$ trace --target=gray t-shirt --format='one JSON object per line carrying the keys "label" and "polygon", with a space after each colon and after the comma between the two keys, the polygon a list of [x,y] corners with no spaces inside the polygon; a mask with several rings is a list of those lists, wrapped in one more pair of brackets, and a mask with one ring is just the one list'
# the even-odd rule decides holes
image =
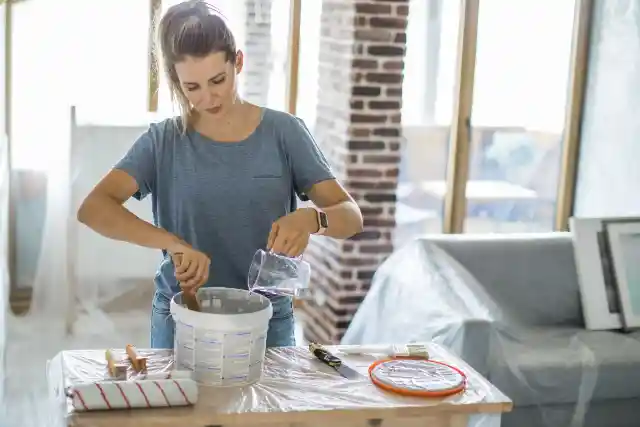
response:
{"label": "gray t-shirt", "polygon": [[[314,184],[334,177],[328,164],[302,120],[290,114],[264,108],[261,123],[252,134],[244,140],[233,143],[217,142],[191,129],[184,136],[172,118],[150,126],[148,130],[137,139],[131,148],[115,167],[128,173],[137,181],[140,191],[133,196],[140,200],[151,194],[154,224],[174,234],[211,257],[210,277],[206,286],[226,287],[246,289],[248,268],[257,249],[264,248],[273,222],[297,208],[297,196],[302,197]],[[163,250],[164,258],[155,277],[156,289],[170,298],[179,290],[170,256]]]}

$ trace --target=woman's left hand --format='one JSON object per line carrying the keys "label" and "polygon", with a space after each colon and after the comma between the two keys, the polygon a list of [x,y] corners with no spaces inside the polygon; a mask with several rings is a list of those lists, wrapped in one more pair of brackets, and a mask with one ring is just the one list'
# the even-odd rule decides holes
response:
{"label": "woman's left hand", "polygon": [[267,249],[277,253],[292,257],[296,257],[302,254],[308,245],[310,235],[317,231],[317,213],[312,209],[306,208],[302,208],[280,218],[273,223],[268,239],[267,245]]}

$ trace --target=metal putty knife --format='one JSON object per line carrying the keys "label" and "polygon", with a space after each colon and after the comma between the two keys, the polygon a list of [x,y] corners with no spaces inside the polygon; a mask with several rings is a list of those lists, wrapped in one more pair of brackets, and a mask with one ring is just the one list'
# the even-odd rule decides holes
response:
{"label": "metal putty knife", "polygon": [[343,363],[343,361],[331,353],[319,344],[311,342],[309,345],[309,351],[318,359],[338,372],[342,377],[349,379],[357,379],[362,378],[362,375],[353,369]]}

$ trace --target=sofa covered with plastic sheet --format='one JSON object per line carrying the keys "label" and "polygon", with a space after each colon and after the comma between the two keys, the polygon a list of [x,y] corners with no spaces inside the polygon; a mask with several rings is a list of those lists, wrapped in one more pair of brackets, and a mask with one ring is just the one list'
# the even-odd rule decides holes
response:
{"label": "sofa covered with plastic sheet", "polygon": [[640,427],[640,332],[589,331],[584,328],[571,235],[566,232],[528,235],[446,235],[420,238],[399,249],[383,263],[376,273],[371,288],[345,334],[342,344],[394,343],[430,340],[447,345],[514,401],[514,411],[503,416],[502,425],[509,427],[565,427],[572,426],[603,427]]}

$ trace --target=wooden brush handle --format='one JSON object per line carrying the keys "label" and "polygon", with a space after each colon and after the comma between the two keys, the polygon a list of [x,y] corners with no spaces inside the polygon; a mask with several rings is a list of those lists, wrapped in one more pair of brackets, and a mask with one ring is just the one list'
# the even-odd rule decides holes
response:
{"label": "wooden brush handle", "polygon": [[107,363],[109,373],[111,377],[115,377],[116,375],[116,369],[115,362],[112,351],[110,350],[106,350],[105,355],[105,356]]}
{"label": "wooden brush handle", "polygon": [[183,300],[189,310],[197,311],[199,312],[200,311],[200,307],[199,303],[195,294],[187,291],[183,291]]}
{"label": "wooden brush handle", "polygon": [[128,344],[126,347],[126,352],[135,371],[140,372],[146,370],[147,366],[146,365],[146,361],[147,361],[145,357],[140,357],[137,352],[135,346]]}

